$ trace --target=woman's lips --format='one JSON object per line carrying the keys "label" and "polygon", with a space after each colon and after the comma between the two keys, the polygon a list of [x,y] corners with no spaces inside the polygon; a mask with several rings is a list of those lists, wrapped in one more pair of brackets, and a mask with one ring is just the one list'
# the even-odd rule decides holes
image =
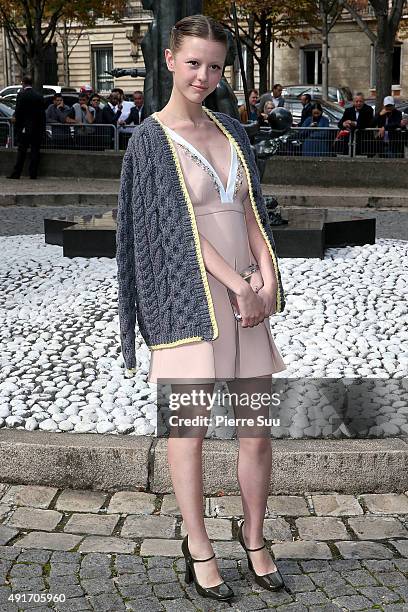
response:
{"label": "woman's lips", "polygon": [[192,85],[193,87],[200,91],[204,91],[208,88],[203,88],[195,85]]}

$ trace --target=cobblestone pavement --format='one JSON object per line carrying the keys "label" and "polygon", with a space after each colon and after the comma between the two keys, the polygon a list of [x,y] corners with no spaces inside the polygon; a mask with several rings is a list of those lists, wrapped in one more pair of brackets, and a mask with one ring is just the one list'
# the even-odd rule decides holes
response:
{"label": "cobblestone pavement", "polygon": [[230,603],[217,603],[198,595],[193,584],[187,585],[184,580],[185,565],[180,546],[185,533],[174,495],[156,495],[144,492],[124,491],[109,493],[24,485],[0,484],[0,608],[2,612],[19,612],[23,610],[74,612],[89,610],[97,612],[131,610],[138,612],[208,611],[230,609],[241,612],[274,609],[285,612],[359,610],[408,611],[408,491],[404,494],[341,495],[337,493],[269,496],[264,527],[264,533],[287,587],[273,593],[260,588],[251,577],[244,552],[237,540],[238,525],[243,513],[240,496],[209,497],[205,499],[205,522],[223,578],[234,588],[235,596]]}

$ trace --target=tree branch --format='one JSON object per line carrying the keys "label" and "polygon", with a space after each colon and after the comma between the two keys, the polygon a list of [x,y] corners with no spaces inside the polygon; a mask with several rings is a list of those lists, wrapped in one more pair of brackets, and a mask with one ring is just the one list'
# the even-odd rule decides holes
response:
{"label": "tree branch", "polygon": [[[361,17],[355,10],[355,9],[344,0],[339,0],[340,6],[343,6],[350,14],[359,26],[362,31],[366,34],[371,41],[375,44],[377,43],[377,37],[375,33],[370,30],[370,29]],[[369,1],[372,3],[372,0]]]}
{"label": "tree branch", "polygon": [[25,46],[27,43],[27,41],[21,33],[20,29],[14,21],[10,19],[8,15],[4,11],[0,6],[0,13],[3,17],[3,23],[4,27],[8,32],[13,34],[13,38],[17,41],[18,46]]}
{"label": "tree branch", "polygon": [[391,13],[389,20],[392,31],[396,34],[402,16],[404,7],[406,0],[394,0]]}
{"label": "tree branch", "polygon": [[[25,68],[24,67],[22,59],[22,56],[19,55],[15,47],[14,43],[15,39],[12,38],[8,29],[6,29],[6,35],[10,45],[10,47],[17,62],[20,66],[21,68]],[[17,43],[23,50],[24,52],[25,46],[20,44],[21,43]]]}
{"label": "tree branch", "polygon": [[31,15],[30,7],[27,0],[21,0],[21,3],[23,7],[25,15],[25,25],[27,33],[27,37],[28,39],[32,38],[33,26]]}
{"label": "tree branch", "polygon": [[57,26],[57,24],[63,12],[63,5],[62,2],[59,6],[51,16],[48,25],[42,34],[42,38],[43,42],[46,42],[46,39],[49,34],[51,39],[54,34]]}

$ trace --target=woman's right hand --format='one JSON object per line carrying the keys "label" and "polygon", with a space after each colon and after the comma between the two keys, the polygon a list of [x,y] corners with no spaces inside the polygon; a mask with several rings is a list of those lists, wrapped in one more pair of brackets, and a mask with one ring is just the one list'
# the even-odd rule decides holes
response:
{"label": "woman's right hand", "polygon": [[241,323],[242,327],[253,327],[262,322],[266,318],[264,300],[255,292],[249,284],[246,281],[246,286],[241,294],[236,294],[236,301],[239,309],[239,313],[242,317]]}

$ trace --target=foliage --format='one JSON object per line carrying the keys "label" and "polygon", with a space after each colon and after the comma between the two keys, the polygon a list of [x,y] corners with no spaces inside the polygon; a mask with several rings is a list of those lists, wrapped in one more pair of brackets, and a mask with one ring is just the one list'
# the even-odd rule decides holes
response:
{"label": "foliage", "polygon": [[97,19],[105,17],[118,22],[126,6],[126,0],[0,0],[0,26],[4,27],[12,51],[18,63],[23,67],[28,63],[28,70],[32,75],[37,86],[41,86],[41,62],[46,49],[51,43],[59,23],[64,20],[70,21],[75,20],[81,25],[90,26],[94,25]]}

